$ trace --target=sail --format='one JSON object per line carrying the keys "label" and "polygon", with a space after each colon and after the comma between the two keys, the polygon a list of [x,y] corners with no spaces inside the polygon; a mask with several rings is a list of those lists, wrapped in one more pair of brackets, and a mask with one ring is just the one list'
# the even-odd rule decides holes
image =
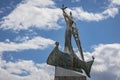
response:
{"label": "sail", "polygon": [[78,31],[77,27],[74,27],[73,30],[73,35],[77,46],[81,56],[81,57],[84,62],[84,57],[81,45],[79,37]]}

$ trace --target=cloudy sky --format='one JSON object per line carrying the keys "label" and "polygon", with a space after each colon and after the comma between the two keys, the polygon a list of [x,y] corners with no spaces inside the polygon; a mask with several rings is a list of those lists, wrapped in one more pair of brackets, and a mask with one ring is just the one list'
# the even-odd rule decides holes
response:
{"label": "cloudy sky", "polygon": [[[120,0],[0,0],[0,80],[53,80],[54,78],[54,67],[46,64],[46,60],[48,56],[54,47],[54,42],[57,41],[60,43],[60,50],[63,50],[64,46],[64,41],[65,23],[60,8],[62,4],[66,5],[68,8],[67,10],[68,14],[71,10],[78,27],[83,50],[84,51],[84,55],[86,60],[91,59],[92,54],[93,55],[95,56],[95,62],[92,68],[91,75],[93,77],[87,80],[120,80],[120,25]],[[73,43],[74,49],[77,54],[77,48],[73,39]]]}

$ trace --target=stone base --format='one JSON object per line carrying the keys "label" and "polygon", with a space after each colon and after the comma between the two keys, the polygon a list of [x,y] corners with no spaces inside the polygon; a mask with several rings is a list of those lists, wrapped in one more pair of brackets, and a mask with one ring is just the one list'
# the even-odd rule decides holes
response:
{"label": "stone base", "polygon": [[53,80],[86,80],[86,77],[84,76],[55,76],[55,79]]}
{"label": "stone base", "polygon": [[86,76],[84,76],[84,75],[80,73],[75,71],[62,68],[58,67],[55,67],[55,79],[53,80],[86,80]]}

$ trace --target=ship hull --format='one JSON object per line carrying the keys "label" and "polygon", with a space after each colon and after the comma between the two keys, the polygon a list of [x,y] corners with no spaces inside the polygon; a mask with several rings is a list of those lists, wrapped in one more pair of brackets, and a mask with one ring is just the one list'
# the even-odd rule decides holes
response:
{"label": "ship hull", "polygon": [[49,56],[47,60],[47,64],[54,66],[56,66],[68,69],[76,71],[82,73],[82,70],[84,70],[87,76],[90,77],[90,73],[91,67],[94,61],[94,59],[90,61],[86,62],[81,60],[77,57],[69,54],[67,53],[65,53],[59,50],[57,46],[52,50],[52,51]]}

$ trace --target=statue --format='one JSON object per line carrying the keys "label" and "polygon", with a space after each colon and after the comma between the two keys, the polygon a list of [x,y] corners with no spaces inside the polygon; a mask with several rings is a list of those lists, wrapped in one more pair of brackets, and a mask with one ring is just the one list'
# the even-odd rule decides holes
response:
{"label": "statue", "polygon": [[[74,22],[73,17],[71,11],[69,15],[68,15],[65,10],[66,10],[67,7],[64,7],[64,4],[61,9],[63,13],[64,18],[66,23],[65,40],[64,48],[64,52],[60,51],[58,47],[59,46],[59,42],[54,43],[57,45],[55,47],[50,54],[47,60],[47,64],[60,67],[67,69],[73,70],[78,72],[83,73],[82,69],[83,71],[84,69],[84,71],[88,77],[90,77],[90,73],[91,67],[94,61],[94,57],[92,57],[92,60],[87,62],[84,59],[83,52],[82,50],[80,41],[77,27],[75,21]],[[81,56],[81,59],[76,55],[73,49],[71,40],[72,36],[74,37],[75,41]]]}

